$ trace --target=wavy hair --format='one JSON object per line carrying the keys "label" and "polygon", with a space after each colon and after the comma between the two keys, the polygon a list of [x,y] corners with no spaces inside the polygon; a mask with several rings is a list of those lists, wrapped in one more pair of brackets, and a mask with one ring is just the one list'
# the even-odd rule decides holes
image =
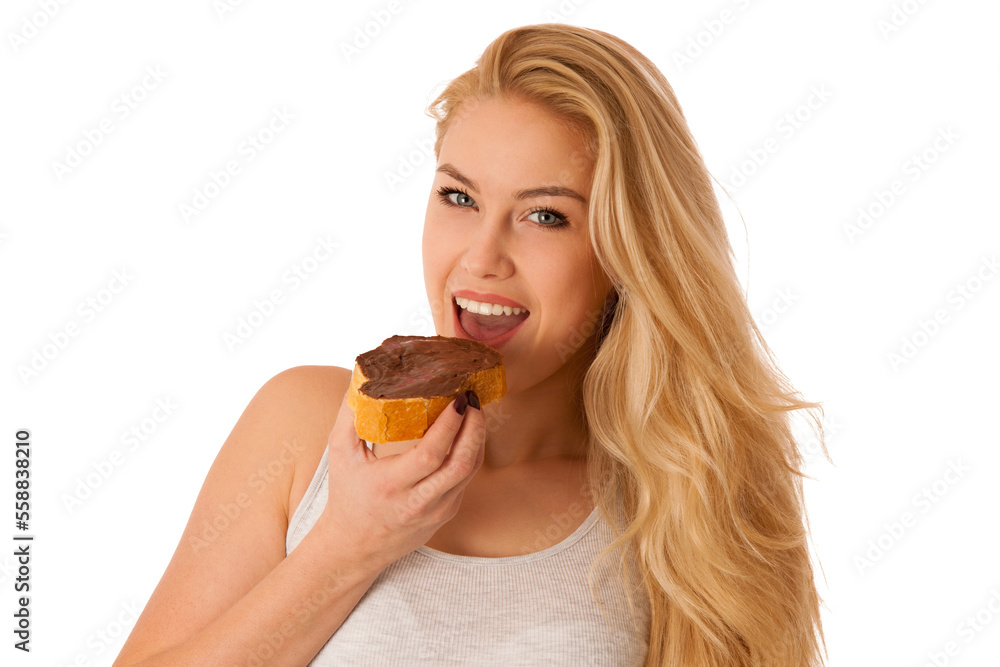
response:
{"label": "wavy hair", "polygon": [[596,331],[594,356],[582,379],[583,410],[589,439],[588,475],[601,515],[616,529],[616,539],[601,555],[601,560],[618,547],[628,547],[650,605],[648,665],[683,665],[687,667],[803,667],[823,664],[825,649],[817,591],[807,543],[808,527],[802,493],[802,458],[792,431],[792,412],[802,409],[817,432],[825,454],[819,404],[803,400],[783,374],[750,313],[734,268],[732,251],[712,181],[670,85],[656,66],[627,42],[605,32],[563,24],[540,24],[508,30],[492,41],[471,69],[450,81],[426,110],[437,121],[435,155],[455,115],[481,101],[524,98],[549,108],[581,133],[594,164],[588,225],[596,257],[615,286]]}

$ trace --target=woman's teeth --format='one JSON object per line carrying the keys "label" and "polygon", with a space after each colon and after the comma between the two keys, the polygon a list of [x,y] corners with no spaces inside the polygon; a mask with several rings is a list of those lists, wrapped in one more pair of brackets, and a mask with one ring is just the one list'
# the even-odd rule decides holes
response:
{"label": "woman's teeth", "polygon": [[518,315],[526,310],[520,308],[489,303],[479,302],[465,298],[460,298],[456,297],[456,301],[461,308],[466,309],[473,313],[477,313],[483,315]]}

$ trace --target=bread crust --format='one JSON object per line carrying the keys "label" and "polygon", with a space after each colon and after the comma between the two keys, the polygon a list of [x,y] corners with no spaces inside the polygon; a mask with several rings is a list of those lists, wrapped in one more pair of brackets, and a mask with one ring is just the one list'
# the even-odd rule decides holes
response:
{"label": "bread crust", "polygon": [[391,442],[421,438],[429,427],[458,394],[471,389],[478,395],[481,406],[503,398],[507,390],[503,360],[490,368],[470,373],[462,383],[458,392],[450,396],[383,399],[373,398],[360,391],[360,386],[368,380],[356,362],[347,396],[348,405],[354,412],[355,429],[359,437],[369,442],[382,444]]}

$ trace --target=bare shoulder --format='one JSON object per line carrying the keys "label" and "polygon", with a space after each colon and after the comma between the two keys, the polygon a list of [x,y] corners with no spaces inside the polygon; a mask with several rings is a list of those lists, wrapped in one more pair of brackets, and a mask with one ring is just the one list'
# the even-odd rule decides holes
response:
{"label": "bare shoulder", "polygon": [[322,455],[352,374],[344,368],[324,366],[299,366],[278,373],[261,386],[243,412],[209,470],[176,550],[120,654],[119,661],[141,660],[194,635],[226,611],[284,559],[289,511],[304,493]]}
{"label": "bare shoulder", "polygon": [[350,383],[352,371],[336,366],[303,365],[286,369],[273,376],[259,388],[242,413],[213,465],[216,476],[233,477],[230,483],[235,485],[239,476],[241,488],[252,498],[267,498],[287,524],[304,493],[325,449],[344,395]]}
{"label": "bare shoulder", "polygon": [[[287,484],[287,493],[282,493],[282,498],[286,499],[285,509],[286,517],[290,519],[306,491],[324,453],[342,401],[350,383],[352,371],[338,366],[303,365],[287,369],[272,377],[260,390],[254,400],[263,403],[254,410],[261,418],[275,421],[266,428],[276,440],[271,442],[271,460],[260,475],[267,475],[269,470],[284,478]],[[286,466],[291,466],[291,475],[286,477]]]}

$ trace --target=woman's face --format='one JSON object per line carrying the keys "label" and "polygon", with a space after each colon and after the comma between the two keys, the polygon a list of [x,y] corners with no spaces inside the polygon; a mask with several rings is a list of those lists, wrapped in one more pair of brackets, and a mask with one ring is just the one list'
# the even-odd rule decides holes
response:
{"label": "woman's face", "polygon": [[[478,339],[502,352],[508,372],[508,389],[512,392],[531,386],[552,374],[580,349],[594,331],[611,286],[593,254],[587,222],[593,164],[581,140],[560,117],[533,103],[509,100],[466,105],[444,136],[426,213],[422,245],[425,283],[438,335]],[[518,304],[528,311],[517,316],[473,314],[456,303],[456,291],[479,301],[502,305]]]}

